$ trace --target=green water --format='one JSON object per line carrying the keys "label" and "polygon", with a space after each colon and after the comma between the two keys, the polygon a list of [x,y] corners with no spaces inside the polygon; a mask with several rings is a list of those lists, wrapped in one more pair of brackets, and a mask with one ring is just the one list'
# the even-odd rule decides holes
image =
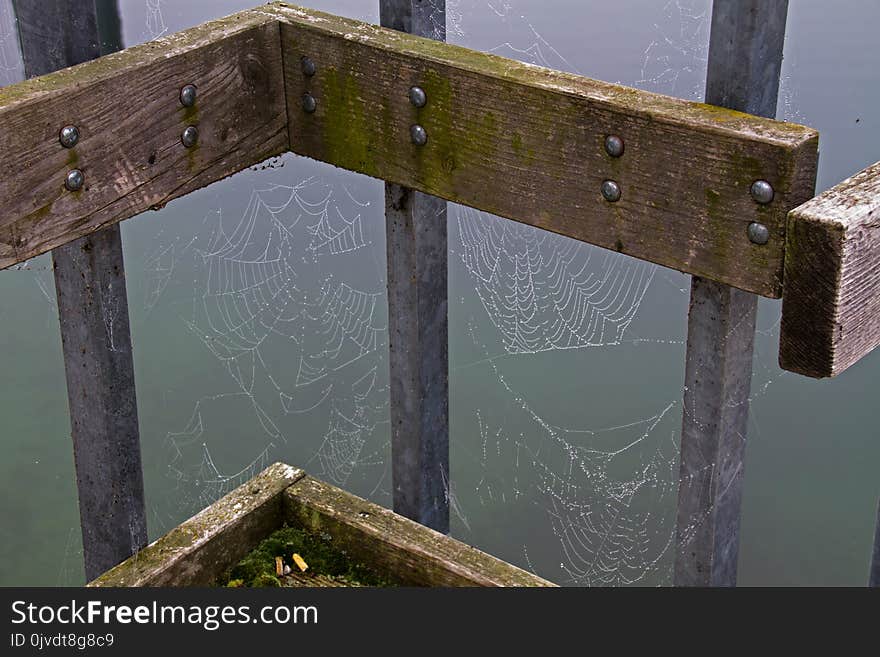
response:
{"label": "green water", "polygon": [[[280,459],[383,504],[390,504],[383,199],[381,183],[289,155],[266,170],[248,171],[123,224],[150,536],[155,538],[266,465]],[[561,584],[652,585],[670,583],[688,291],[688,277],[467,210],[450,208],[451,479],[454,535]],[[876,352],[836,380],[817,382],[783,372],[776,366],[779,302],[761,301],[745,477],[739,582],[746,585],[863,585],[866,581],[880,482],[880,442],[874,414],[880,358]],[[0,272],[2,455],[0,462],[0,585],[74,585],[84,579],[60,344],[49,259],[41,256],[24,270]],[[708,38],[708,2],[597,2],[461,0],[449,3],[448,39],[463,45],[681,97],[701,98]],[[791,3],[779,115],[821,130],[820,191],[880,158],[880,71],[869,58],[880,5],[853,0],[835,4],[803,0]],[[251,2],[120,2],[126,45],[246,8]],[[6,0],[0,2],[0,83],[14,82],[18,66],[10,46],[11,15]],[[311,6],[373,22],[379,19],[374,2],[328,0]],[[560,291],[570,284],[586,301],[579,307]]]}

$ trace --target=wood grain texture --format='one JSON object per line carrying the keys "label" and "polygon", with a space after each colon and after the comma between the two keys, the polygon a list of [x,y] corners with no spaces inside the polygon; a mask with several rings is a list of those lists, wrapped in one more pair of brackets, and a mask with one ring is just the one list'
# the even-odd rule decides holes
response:
{"label": "wood grain texture", "polygon": [[871,352],[880,342],[880,161],[792,211],[788,221],[785,269],[785,281],[780,334],[780,366],[784,369],[817,378],[837,375]]}
{"label": "wood grain texture", "polygon": [[[273,18],[257,11],[242,13],[45,76],[0,89],[0,196],[4,203],[0,221],[0,269],[9,266],[148,209],[153,208],[286,150],[288,141],[278,24]],[[76,124],[82,137],[74,149],[65,149],[58,142],[58,131],[66,124]],[[67,171],[77,167],[85,173],[85,186],[80,192],[68,192],[63,185]],[[179,101],[179,89],[190,82],[198,87],[198,100],[193,108],[184,108]],[[199,144],[187,150],[180,142],[181,133],[188,124],[199,127]]]}
{"label": "wood grain texture", "polygon": [[305,475],[302,470],[280,463],[275,463],[248,482],[242,485],[130,558],[88,584],[93,587],[174,586],[205,586],[214,584],[216,579],[248,553],[264,538],[282,525],[284,504],[281,493]]}
{"label": "wood grain texture", "polygon": [[467,545],[312,477],[305,477],[285,491],[287,520],[311,531],[329,534],[334,544],[377,572],[403,585],[432,586],[555,586],[549,582]]}
{"label": "wood grain texture", "polygon": [[[52,260],[66,378],[86,580],[91,580],[143,548],[148,541],[131,336],[120,225],[115,224],[53,249]],[[95,0],[15,0],[13,4],[26,77],[32,78],[87,61],[122,48],[117,3],[101,2],[100,10]]]}
{"label": "wood grain texture", "polygon": [[[786,212],[813,196],[818,136],[810,129],[557,72],[319,12],[275,4],[260,10],[280,18],[291,140],[293,152],[581,240],[770,297],[781,295]],[[763,207],[752,200],[748,189],[757,178],[770,181],[777,193],[772,203]],[[772,239],[760,247],[747,240],[747,227],[754,220],[768,225]],[[604,153],[604,138],[613,133],[625,139],[624,156],[615,159]],[[606,203],[599,191],[605,179],[617,180],[623,192],[619,203]],[[412,107],[406,95],[413,84],[425,89],[428,101],[423,109]],[[417,122],[427,130],[428,142],[422,148],[411,143],[409,128]],[[299,60],[307,54],[318,66],[315,76],[304,76]],[[315,113],[303,112],[302,97],[309,92],[318,101]]]}

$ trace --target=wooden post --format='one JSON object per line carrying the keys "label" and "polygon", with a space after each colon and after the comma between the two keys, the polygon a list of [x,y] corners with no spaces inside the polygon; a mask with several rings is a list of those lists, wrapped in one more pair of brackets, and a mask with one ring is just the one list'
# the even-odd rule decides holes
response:
{"label": "wooden post", "polygon": [[[393,506],[396,512],[443,533],[449,532],[448,317],[447,310],[447,215],[446,201],[399,185],[385,183],[388,282],[390,394],[391,403]],[[380,0],[381,25],[421,36],[445,40],[445,0],[426,2],[415,0]],[[419,109],[412,107],[412,121],[418,122]]]}
{"label": "wooden post", "polygon": [[[116,224],[53,250],[53,263],[66,376],[79,501],[86,579],[91,580],[147,545],[143,484],[134,375],[120,226]],[[14,0],[26,77],[35,77],[122,49],[117,4],[103,0]],[[59,125],[76,122],[76,116],[58,117]],[[96,3],[104,11],[113,12],[99,18]],[[110,32],[99,35],[99,24]]]}
{"label": "wooden post", "polygon": [[[756,295],[695,276],[692,281],[687,346],[674,581],[675,586],[736,586],[742,486],[757,303]],[[713,5],[705,102],[765,117],[775,116],[787,12],[787,0],[714,0]]]}

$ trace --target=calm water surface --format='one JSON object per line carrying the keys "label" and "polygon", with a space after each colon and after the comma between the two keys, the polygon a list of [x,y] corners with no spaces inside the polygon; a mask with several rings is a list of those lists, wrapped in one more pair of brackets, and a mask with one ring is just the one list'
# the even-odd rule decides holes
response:
{"label": "calm water surface", "polygon": [[[273,461],[282,460],[385,505],[390,503],[384,224],[381,183],[288,155],[265,168],[248,171],[123,224],[151,538],[156,537]],[[564,585],[670,584],[689,280],[684,275],[455,206],[450,210],[450,324],[453,535]],[[761,301],[744,495],[740,582],[747,585],[863,585],[866,579],[880,480],[880,445],[876,417],[880,355],[875,353],[834,381],[816,382],[780,371],[776,364],[780,302]],[[81,547],[61,354],[50,262],[44,255],[20,270],[0,272],[0,346],[4,355],[0,393],[0,585],[82,584]],[[470,47],[684,98],[702,98],[709,27],[709,1],[454,0],[449,2],[448,39]],[[837,3],[797,0],[790,7],[779,115],[821,130],[820,191],[880,158],[880,69],[870,59],[880,4],[859,0]],[[123,37],[131,45],[249,7],[248,1],[122,0]],[[22,75],[9,0],[0,0],[0,83],[12,83]],[[377,2],[313,0],[312,7],[377,23]]]}

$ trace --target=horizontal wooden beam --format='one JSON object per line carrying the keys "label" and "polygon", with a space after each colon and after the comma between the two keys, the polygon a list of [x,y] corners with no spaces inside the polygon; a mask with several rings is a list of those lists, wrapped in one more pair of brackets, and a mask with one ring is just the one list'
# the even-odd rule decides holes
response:
{"label": "horizontal wooden beam", "polygon": [[[273,3],[75,67],[0,90],[0,193],[5,200],[0,222],[0,269],[177,197],[290,148],[294,152],[611,249],[771,297],[781,295],[786,213],[813,195],[818,137],[811,129],[561,73],[315,11]],[[768,180],[776,193],[770,204],[756,203],[748,194],[753,181]],[[72,150],[61,147],[57,134],[64,125],[77,125],[82,138]],[[748,226],[756,220],[768,228],[769,242],[758,245],[748,240]],[[85,173],[83,190],[67,192],[63,180],[73,167]],[[195,107],[183,107],[178,98],[180,88],[189,82],[199,89]],[[623,139],[623,155],[612,158],[603,145],[610,134]],[[198,145],[183,147],[180,133],[191,124],[199,129]],[[428,100],[418,109],[407,98],[412,85],[423,87]],[[607,202],[600,191],[604,181],[616,182],[621,200]],[[411,126],[422,125],[428,141],[419,147],[411,141]],[[301,64],[303,55],[312,59],[316,73],[307,76]],[[304,111],[304,93],[315,99],[315,112]]]}
{"label": "horizontal wooden beam", "polygon": [[852,365],[880,344],[880,161],[792,211],[788,221],[785,268],[785,281],[780,334],[780,367],[815,378],[835,376]]}
{"label": "horizontal wooden beam", "polygon": [[[786,212],[813,196],[819,136],[811,129],[563,73],[315,11],[274,4],[261,10],[280,19],[291,143],[294,152],[610,249],[770,297],[781,295]],[[751,199],[750,188],[755,180],[769,180],[776,194],[765,206]],[[767,226],[770,241],[760,246],[749,241],[748,226],[755,221]],[[621,191],[620,201],[606,202],[600,190],[605,180],[616,181]],[[625,147],[621,157],[610,157],[604,145],[608,135],[620,136]],[[412,85],[426,91],[427,104],[417,109],[407,97]],[[422,125],[428,141],[421,147],[411,141],[411,126]],[[300,62],[306,56],[314,63],[315,73],[307,75]],[[313,112],[303,104],[306,93],[315,101]]]}
{"label": "horizontal wooden beam", "polygon": [[[287,150],[288,139],[278,21],[262,12],[244,12],[70,68],[0,89],[0,270],[147,209],[160,207],[168,201]],[[66,125],[77,126],[80,141],[71,149],[59,143],[59,131]],[[65,189],[65,177],[74,168],[84,173],[84,186],[74,193]],[[185,108],[179,98],[181,88],[189,83],[197,88],[196,104]],[[198,128],[198,144],[188,149],[181,142],[182,131],[190,125]]]}
{"label": "horizontal wooden beam", "polygon": [[209,586],[214,584],[224,571],[233,566],[253,549],[260,541],[282,525],[284,517],[284,490],[305,476],[303,470],[281,463],[275,463],[213,504],[178,526],[136,554],[89,583],[90,587],[189,586]]}

